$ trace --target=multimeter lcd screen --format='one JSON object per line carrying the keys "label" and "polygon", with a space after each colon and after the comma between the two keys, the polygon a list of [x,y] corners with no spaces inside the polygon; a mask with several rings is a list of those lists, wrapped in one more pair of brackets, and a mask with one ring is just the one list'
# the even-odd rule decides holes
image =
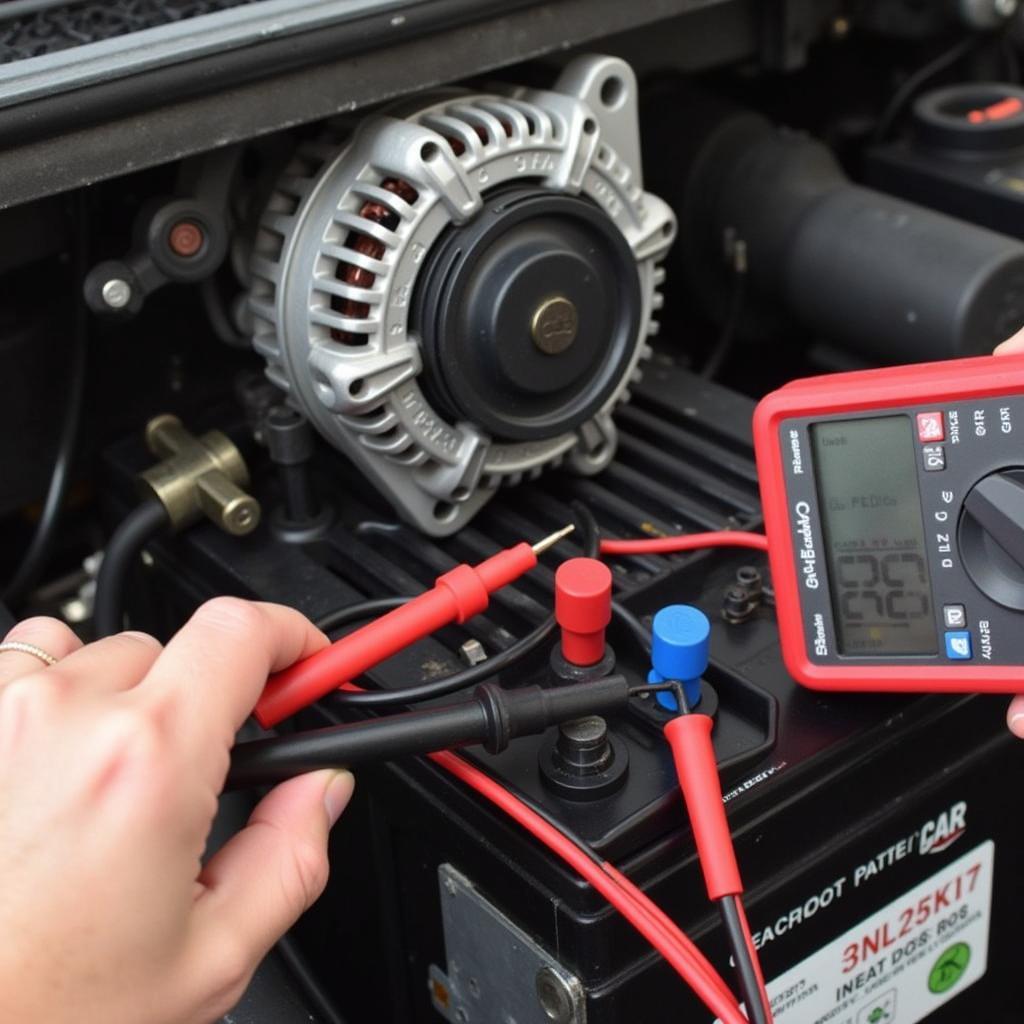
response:
{"label": "multimeter lcd screen", "polygon": [[848,656],[936,655],[937,638],[916,471],[917,448],[908,416],[891,416],[816,423],[810,427],[839,653]]}

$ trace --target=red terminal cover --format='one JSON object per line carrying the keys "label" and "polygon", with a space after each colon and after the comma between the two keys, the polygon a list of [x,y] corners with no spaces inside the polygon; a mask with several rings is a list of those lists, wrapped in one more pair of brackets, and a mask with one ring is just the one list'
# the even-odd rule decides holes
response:
{"label": "red terminal cover", "polygon": [[575,665],[588,666],[601,662],[605,652],[605,632],[611,618],[612,586],[612,573],[605,564],[595,559],[581,557],[564,561],[555,572],[555,617],[561,629],[561,650],[566,661]]}
{"label": "red terminal cover", "polygon": [[796,680],[810,688],[839,691],[945,692],[1021,692],[1024,688],[1021,668],[1012,666],[892,664],[844,666],[816,664],[808,659],[798,587],[798,576],[783,469],[780,426],[786,419],[935,404],[1024,393],[1024,354],[1020,355],[988,356],[819,376],[795,381],[763,398],[755,411],[753,423],[756,458],[783,656],[787,669]]}

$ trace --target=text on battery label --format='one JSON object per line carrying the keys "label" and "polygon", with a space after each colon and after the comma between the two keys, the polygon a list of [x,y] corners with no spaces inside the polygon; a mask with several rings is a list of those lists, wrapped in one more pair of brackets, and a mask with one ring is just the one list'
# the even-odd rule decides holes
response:
{"label": "text on battery label", "polygon": [[852,888],[857,889],[869,883],[889,868],[912,854],[931,855],[942,853],[963,836],[967,827],[967,802],[957,801],[900,839],[880,850],[869,859],[857,865],[849,876],[843,875],[827,885],[823,890],[812,894],[753,934],[754,944],[757,949],[791,932],[798,926],[820,911],[830,907],[846,894],[848,879],[852,876]]}
{"label": "text on battery label", "polygon": [[[947,865],[769,983],[767,987],[777,1024],[916,1024],[985,975],[987,962],[995,845],[988,840]],[[949,837],[957,833],[956,815],[947,812],[930,822],[928,843],[944,829]]]}
{"label": "text on battery label", "polygon": [[[949,914],[964,910],[966,906],[962,901],[974,892],[981,869],[981,862],[976,862],[950,880],[939,883],[914,903],[904,906],[890,918],[862,933],[858,939],[844,948],[842,955],[842,973],[847,974],[873,958],[899,944],[912,933],[934,919],[939,933]],[[912,944],[927,941],[928,930],[919,930]],[[883,956],[874,963],[873,968],[883,967],[887,959]],[[891,959],[898,959],[905,949],[897,949]]]}

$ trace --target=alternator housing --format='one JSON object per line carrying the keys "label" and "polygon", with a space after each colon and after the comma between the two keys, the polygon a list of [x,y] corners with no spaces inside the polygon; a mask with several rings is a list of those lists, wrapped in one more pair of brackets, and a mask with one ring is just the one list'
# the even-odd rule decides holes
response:
{"label": "alternator housing", "polygon": [[[641,189],[635,78],[627,63],[612,57],[584,57],[571,62],[551,91],[512,89],[483,93],[445,91],[412,110],[405,105],[368,119],[341,143],[326,141],[302,147],[284,173],[261,221],[253,261],[254,347],[266,358],[268,375],[331,443],[352,458],[405,518],[430,535],[448,535],[467,523],[497,489],[563,462],[577,473],[596,473],[612,459],[616,436],[611,414],[638,375],[659,301],[660,261],[674,238],[675,220],[668,205]],[[529,325],[487,327],[487,308],[439,319],[434,292],[447,286],[456,271],[437,267],[442,251],[453,269],[465,247],[460,230],[484,237],[493,218],[517,219],[511,205],[532,203],[545,223],[536,236],[576,291],[576,304],[532,282],[538,300],[530,350]],[[571,366],[557,389],[560,339],[582,327],[586,336],[575,354],[588,402],[574,394]],[[515,308],[516,292],[503,295],[502,263],[495,257],[492,278],[498,311]],[[490,348],[477,366],[476,334],[453,339],[454,326],[464,319]],[[606,298],[609,310],[587,320],[589,305]],[[618,316],[605,339],[602,323]],[[535,396],[548,389],[547,405]]]}

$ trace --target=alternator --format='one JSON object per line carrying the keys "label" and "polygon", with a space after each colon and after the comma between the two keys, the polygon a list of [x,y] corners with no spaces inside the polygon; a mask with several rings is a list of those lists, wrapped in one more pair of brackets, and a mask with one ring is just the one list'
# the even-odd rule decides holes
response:
{"label": "alternator", "polygon": [[562,461],[577,472],[596,473],[612,459],[617,441],[611,414],[638,376],[659,299],[660,260],[672,242],[676,224],[669,206],[641,189],[635,77],[627,64],[613,57],[586,57],[569,64],[552,91],[512,89],[483,94],[448,91],[367,119],[344,144],[304,146],[286,171],[263,217],[253,260],[254,346],[266,358],[268,375],[331,443],[352,458],[406,519],[432,536],[450,534],[469,521],[501,484],[518,482]]}

